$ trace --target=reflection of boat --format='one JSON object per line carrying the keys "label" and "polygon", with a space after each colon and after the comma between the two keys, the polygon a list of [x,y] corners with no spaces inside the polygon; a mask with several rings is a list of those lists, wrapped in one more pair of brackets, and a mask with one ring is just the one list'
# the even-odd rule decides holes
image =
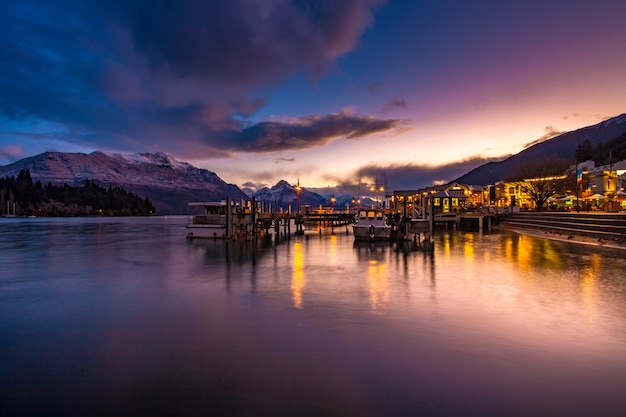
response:
{"label": "reflection of boat", "polygon": [[376,208],[378,209],[363,209],[359,210],[353,229],[354,238],[360,240],[390,240],[391,234],[391,226],[387,222],[384,210]]}
{"label": "reflection of boat", "polygon": [[389,254],[391,246],[389,241],[376,240],[355,240],[353,244],[353,248],[357,256],[360,261],[373,261],[382,262]]}

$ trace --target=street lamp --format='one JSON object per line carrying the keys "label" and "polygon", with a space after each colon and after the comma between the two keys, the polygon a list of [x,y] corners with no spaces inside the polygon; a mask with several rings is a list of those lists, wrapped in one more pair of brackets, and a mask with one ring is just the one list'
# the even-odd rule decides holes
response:
{"label": "street lamp", "polygon": [[298,177],[298,181],[295,187],[295,188],[297,195],[297,213],[300,214],[300,196],[301,188],[299,183],[299,179]]}
{"label": "street lamp", "polygon": [[377,203],[380,207],[379,197],[378,199],[378,193],[384,191],[384,187],[382,185],[378,186],[378,184],[371,184],[369,189],[370,189],[371,192],[375,192],[375,199]]}
{"label": "street lamp", "polygon": [[330,201],[331,201],[332,206],[332,210],[334,213],[334,208],[336,201],[336,197],[335,199],[334,193],[331,197]]}

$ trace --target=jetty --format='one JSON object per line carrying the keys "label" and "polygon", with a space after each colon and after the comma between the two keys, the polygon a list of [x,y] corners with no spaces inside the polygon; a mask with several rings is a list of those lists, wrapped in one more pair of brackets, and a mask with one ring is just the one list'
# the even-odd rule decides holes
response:
{"label": "jetty", "polygon": [[239,239],[250,240],[260,237],[271,239],[273,235],[276,240],[290,237],[293,224],[296,234],[303,234],[305,225],[319,228],[348,226],[353,223],[355,214],[349,211],[342,212],[327,208],[311,211],[310,209],[302,213],[281,210],[277,202],[271,203],[259,202],[254,199],[236,201],[228,198],[218,202],[189,202],[188,207],[195,212],[188,214],[187,231],[187,238],[192,239],[204,238],[211,239]]}

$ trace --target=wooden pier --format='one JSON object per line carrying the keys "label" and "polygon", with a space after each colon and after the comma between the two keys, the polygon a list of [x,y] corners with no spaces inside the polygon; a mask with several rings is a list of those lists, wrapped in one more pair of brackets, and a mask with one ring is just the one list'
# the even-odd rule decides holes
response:
{"label": "wooden pier", "polygon": [[466,213],[460,215],[459,227],[469,230],[474,230],[485,231],[490,232],[492,227],[497,220],[496,215],[492,214]]}
{"label": "wooden pier", "polygon": [[[283,211],[278,207],[278,203],[257,202],[254,198],[250,201],[234,201],[229,198],[221,202],[198,202],[188,203],[191,207],[207,209],[211,212],[188,215],[188,238],[230,239],[237,240],[241,239],[250,240],[261,236],[266,239],[284,240],[290,238],[292,223],[296,229],[296,234],[303,234],[305,225],[320,228],[328,227],[332,228],[336,227],[347,226],[353,223],[355,214],[348,211],[342,212],[327,208],[305,213],[294,213],[290,211]],[[207,234],[206,230],[211,230]]]}

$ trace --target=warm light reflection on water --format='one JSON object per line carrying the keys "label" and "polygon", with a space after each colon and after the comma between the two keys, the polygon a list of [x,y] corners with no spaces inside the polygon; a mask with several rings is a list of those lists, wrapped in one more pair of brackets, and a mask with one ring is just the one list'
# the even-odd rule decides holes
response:
{"label": "warm light reflection on water", "polygon": [[596,304],[598,303],[597,294],[597,287],[598,273],[602,257],[596,254],[591,254],[590,256],[589,263],[585,265],[581,265],[581,277],[580,282],[583,305],[587,314],[587,318],[591,320],[597,319],[598,310]]}
{"label": "warm light reflection on water", "polygon": [[0,415],[170,415],[461,416],[626,415],[623,388],[626,384],[626,261],[623,252],[551,241],[510,233],[481,234],[452,231],[437,233],[434,253],[413,252],[386,242],[357,242],[342,228],[313,230],[277,245],[272,242],[185,241],[184,217],[123,219],[33,219],[0,220],[0,364]]}
{"label": "warm light reflection on water", "polygon": [[296,242],[294,245],[294,252],[293,272],[293,276],[291,284],[291,288],[293,295],[294,308],[302,308],[302,293],[305,285],[304,270],[304,263],[302,253],[302,246],[300,242]]}
{"label": "warm light reflection on water", "polygon": [[368,268],[368,279],[371,303],[372,305],[372,311],[379,312],[385,312],[389,301],[389,294],[387,266],[384,262],[379,262],[375,260],[370,260]]}

